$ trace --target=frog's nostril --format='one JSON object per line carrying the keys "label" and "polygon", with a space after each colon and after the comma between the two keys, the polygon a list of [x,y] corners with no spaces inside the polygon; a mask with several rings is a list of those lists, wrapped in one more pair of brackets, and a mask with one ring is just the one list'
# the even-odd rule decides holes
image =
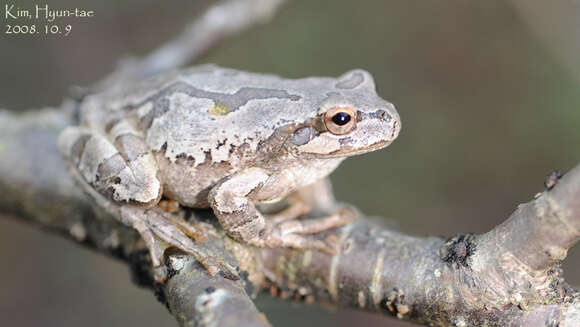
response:
{"label": "frog's nostril", "polygon": [[392,116],[385,111],[383,110],[378,110],[377,113],[377,117],[382,120],[386,121],[387,123],[391,121],[392,117]]}

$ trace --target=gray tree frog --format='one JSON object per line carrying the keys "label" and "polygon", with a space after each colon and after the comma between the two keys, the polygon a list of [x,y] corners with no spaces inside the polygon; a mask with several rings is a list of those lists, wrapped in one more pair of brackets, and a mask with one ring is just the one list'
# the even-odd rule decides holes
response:
{"label": "gray tree frog", "polygon": [[295,220],[311,208],[304,201],[296,200],[286,209],[269,217],[261,213],[256,205],[278,200],[292,193],[299,194],[304,187],[321,181],[347,157],[386,147],[397,137],[401,127],[399,115],[392,104],[380,98],[376,93],[372,76],[364,70],[353,70],[337,78],[317,77],[286,79],[272,75],[251,73],[209,65],[203,65],[154,77],[130,85],[109,88],[86,96],[78,105],[78,126],[66,127],[59,139],[59,148],[70,164],[72,173],[100,205],[115,209],[116,218],[139,231],[149,248],[154,266],[160,268],[164,262],[161,243],[179,248],[193,255],[213,273],[219,271],[215,263],[190,237],[198,240],[204,236],[198,228],[159,209],[162,196],[193,208],[211,208],[227,233],[238,241],[261,247],[286,247],[328,249],[328,244],[309,235],[349,222],[349,215],[340,211],[327,217],[308,220]]}

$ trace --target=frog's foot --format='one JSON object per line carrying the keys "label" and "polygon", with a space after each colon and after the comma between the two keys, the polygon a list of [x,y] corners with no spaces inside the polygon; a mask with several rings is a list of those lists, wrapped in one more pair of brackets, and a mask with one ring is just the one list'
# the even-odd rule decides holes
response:
{"label": "frog's foot", "polygon": [[169,214],[163,214],[164,218],[167,218],[168,222],[172,224],[188,236],[193,239],[197,242],[202,242],[206,241],[208,236],[206,230],[202,227],[198,225],[193,225],[179,217]]}
{"label": "frog's foot", "polygon": [[175,247],[184,252],[191,255],[204,266],[211,275],[217,274],[220,270],[224,270],[230,274],[237,275],[235,268],[226,263],[219,260],[210,254],[202,247],[196,244],[189,236],[197,240],[205,239],[207,236],[204,230],[189,224],[170,214],[164,212],[158,208],[146,209],[134,206],[121,206],[120,211],[122,221],[136,229],[140,234],[148,247],[154,269],[154,276],[157,282],[163,282],[167,277],[167,272],[164,263],[164,251],[169,247]]}
{"label": "frog's foot", "polygon": [[287,220],[279,222],[269,222],[263,235],[256,239],[249,242],[260,246],[273,247],[290,247],[304,249],[315,249],[330,254],[335,254],[337,249],[334,237],[323,240],[317,238],[312,235],[337,227],[343,226],[355,220],[358,216],[355,210],[345,207],[343,207],[334,214],[323,217],[298,220]]}
{"label": "frog's foot", "polygon": [[266,215],[267,219],[271,225],[276,225],[281,224],[281,223],[292,220],[305,215],[311,211],[310,205],[303,201],[298,200],[292,203],[290,206],[275,214],[270,215]]}

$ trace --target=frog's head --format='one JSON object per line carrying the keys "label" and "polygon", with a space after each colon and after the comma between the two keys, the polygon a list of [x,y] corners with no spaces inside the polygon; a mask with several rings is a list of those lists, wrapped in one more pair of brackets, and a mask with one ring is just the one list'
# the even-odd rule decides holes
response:
{"label": "frog's head", "polygon": [[382,99],[376,94],[374,80],[368,72],[361,70],[353,70],[344,74],[337,79],[333,79],[333,84],[323,100],[318,105],[312,119],[293,131],[291,141],[299,153],[321,157],[344,157],[373,151],[387,146],[398,136],[401,126],[399,115],[392,104]]}

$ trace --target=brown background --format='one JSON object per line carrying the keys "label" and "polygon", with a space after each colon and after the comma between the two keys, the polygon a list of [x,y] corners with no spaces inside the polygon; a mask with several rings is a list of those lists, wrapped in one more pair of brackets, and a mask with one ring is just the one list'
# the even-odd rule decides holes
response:
{"label": "brown background", "polygon": [[[216,48],[200,60],[241,69],[299,77],[309,75],[336,75],[356,67],[369,70],[375,77],[379,93],[398,107],[404,125],[399,139],[386,150],[347,160],[332,176],[338,198],[357,205],[368,214],[386,217],[409,234],[450,236],[459,232],[484,233],[507,217],[519,203],[529,201],[542,187],[543,177],[555,168],[567,170],[580,161],[580,3],[573,1],[418,1],[300,1],[292,1],[271,24],[258,27]],[[172,318],[150,293],[131,285],[124,265],[13,220],[0,219],[0,317],[2,326],[175,326]],[[113,1],[47,1],[55,9],[80,8],[96,10],[96,17],[86,20],[70,19],[57,22],[74,26],[70,37],[6,36],[4,15],[0,37],[0,106],[14,111],[59,104],[71,85],[88,85],[114,69],[118,59],[130,54],[142,55],[176,33],[207,1],[167,1],[139,0]],[[403,326],[394,320],[344,310],[332,311],[283,303],[264,297],[257,302],[276,326],[311,325],[348,326],[358,324]],[[566,277],[577,286],[580,282],[580,253],[573,249],[565,264]],[[14,4],[29,8],[35,2],[14,0]]]}

